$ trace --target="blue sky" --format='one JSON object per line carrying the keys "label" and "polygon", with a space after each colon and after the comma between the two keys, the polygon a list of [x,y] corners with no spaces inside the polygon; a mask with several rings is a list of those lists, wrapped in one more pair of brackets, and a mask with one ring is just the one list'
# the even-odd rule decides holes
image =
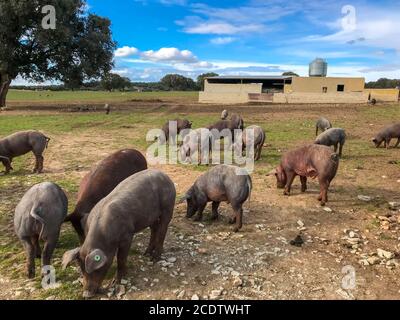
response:
{"label": "blue sky", "polygon": [[114,38],[118,43],[118,49],[115,53],[115,66],[114,71],[135,81],[157,81],[167,73],[177,73],[194,78],[200,73],[215,72],[224,75],[240,74],[245,75],[276,75],[286,71],[294,71],[305,77],[308,73],[308,63],[316,57],[325,58],[329,63],[328,76],[362,76],[369,80],[375,80],[381,77],[400,78],[400,0],[382,0],[378,1],[366,0],[326,0],[322,1],[306,0],[285,1],[271,0],[226,0],[218,1],[196,0],[88,0],[88,11],[111,18]]}

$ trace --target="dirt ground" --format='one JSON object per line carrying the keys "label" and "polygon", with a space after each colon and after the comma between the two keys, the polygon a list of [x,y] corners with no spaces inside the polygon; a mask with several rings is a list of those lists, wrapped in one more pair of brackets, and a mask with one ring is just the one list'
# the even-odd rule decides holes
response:
{"label": "dirt ground", "polygon": [[[247,124],[260,124],[266,129],[267,139],[260,162],[256,163],[251,201],[245,204],[244,227],[239,233],[233,233],[228,221],[232,211],[228,204],[221,205],[219,222],[210,221],[211,205],[207,206],[202,223],[185,219],[186,204],[177,204],[165,243],[163,260],[154,264],[142,255],[149,240],[149,231],[135,235],[129,261],[129,273],[124,285],[113,294],[113,290],[98,299],[381,299],[400,299],[400,209],[390,207],[389,202],[400,202],[400,149],[375,149],[370,141],[374,133],[384,125],[400,120],[400,106],[332,105],[313,106],[305,105],[283,106],[246,105],[226,107],[229,111],[241,114]],[[132,140],[144,138],[144,131],[154,117],[184,116],[200,124],[218,118],[223,106],[149,103],[145,105],[138,103],[116,107],[114,112],[119,115],[140,113],[148,122],[109,128],[87,124],[77,132],[52,132],[51,144],[45,155],[45,173],[39,176],[31,175],[28,170],[33,163],[32,156],[25,156],[21,166],[8,176],[0,176],[1,253],[0,258],[0,299],[79,299],[82,289],[77,268],[61,271],[60,260],[62,253],[77,246],[77,239],[69,225],[64,226],[54,261],[60,288],[51,290],[41,289],[39,277],[32,281],[24,280],[24,253],[12,230],[13,210],[24,192],[34,183],[47,180],[58,182],[66,189],[73,209],[80,180],[93,164],[119,148],[130,146],[145,152],[145,144],[131,145]],[[329,191],[329,202],[325,208],[321,207],[316,199],[318,195],[318,182],[310,180],[307,193],[300,193],[300,182],[297,177],[290,197],[283,196],[282,190],[276,189],[274,177],[265,175],[278,163],[281,153],[292,147],[313,141],[315,135],[314,122],[321,114],[337,125],[346,129],[348,136],[338,173]],[[165,171],[175,183],[178,195],[182,195],[206,168],[180,165],[149,165]],[[0,117],[71,114],[72,109],[63,110],[30,110],[20,109],[0,113]],[[289,244],[299,234],[305,243],[300,247]],[[111,274],[105,285],[110,282]]]}

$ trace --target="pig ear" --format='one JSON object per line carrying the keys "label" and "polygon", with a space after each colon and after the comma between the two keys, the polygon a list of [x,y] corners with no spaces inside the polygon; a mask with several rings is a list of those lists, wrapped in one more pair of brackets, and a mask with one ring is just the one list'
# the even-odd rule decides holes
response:
{"label": "pig ear", "polygon": [[90,274],[94,271],[99,269],[105,265],[107,261],[107,257],[103,251],[99,249],[94,249],[96,250],[91,251],[91,253],[86,256],[85,261],[85,268],[86,272]]}
{"label": "pig ear", "polygon": [[68,265],[73,261],[78,259],[80,251],[80,247],[65,252],[62,258],[62,269],[65,270]]}

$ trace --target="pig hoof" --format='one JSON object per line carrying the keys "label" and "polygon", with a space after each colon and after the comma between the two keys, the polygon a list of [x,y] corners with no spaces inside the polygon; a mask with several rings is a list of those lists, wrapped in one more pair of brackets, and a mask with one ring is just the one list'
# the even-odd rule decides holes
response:
{"label": "pig hoof", "polygon": [[213,221],[218,220],[218,215],[212,215],[211,217],[211,221],[212,219]]}
{"label": "pig hoof", "polygon": [[233,224],[236,223],[236,218],[230,218],[229,220],[229,224]]}
{"label": "pig hoof", "polygon": [[325,206],[326,203],[325,202],[321,202],[321,206]]}
{"label": "pig hoof", "polygon": [[192,220],[198,222],[202,220],[202,217],[198,216],[197,216]]}
{"label": "pig hoof", "polygon": [[233,230],[234,234],[235,233],[239,232],[239,228],[237,227],[236,226]]}

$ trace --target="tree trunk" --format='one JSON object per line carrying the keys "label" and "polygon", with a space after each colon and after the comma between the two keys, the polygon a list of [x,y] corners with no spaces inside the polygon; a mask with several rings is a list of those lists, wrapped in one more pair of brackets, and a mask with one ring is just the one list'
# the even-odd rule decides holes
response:
{"label": "tree trunk", "polygon": [[2,108],[6,106],[6,97],[11,83],[11,79],[10,79],[8,74],[4,73],[1,73],[0,76],[0,108]]}

